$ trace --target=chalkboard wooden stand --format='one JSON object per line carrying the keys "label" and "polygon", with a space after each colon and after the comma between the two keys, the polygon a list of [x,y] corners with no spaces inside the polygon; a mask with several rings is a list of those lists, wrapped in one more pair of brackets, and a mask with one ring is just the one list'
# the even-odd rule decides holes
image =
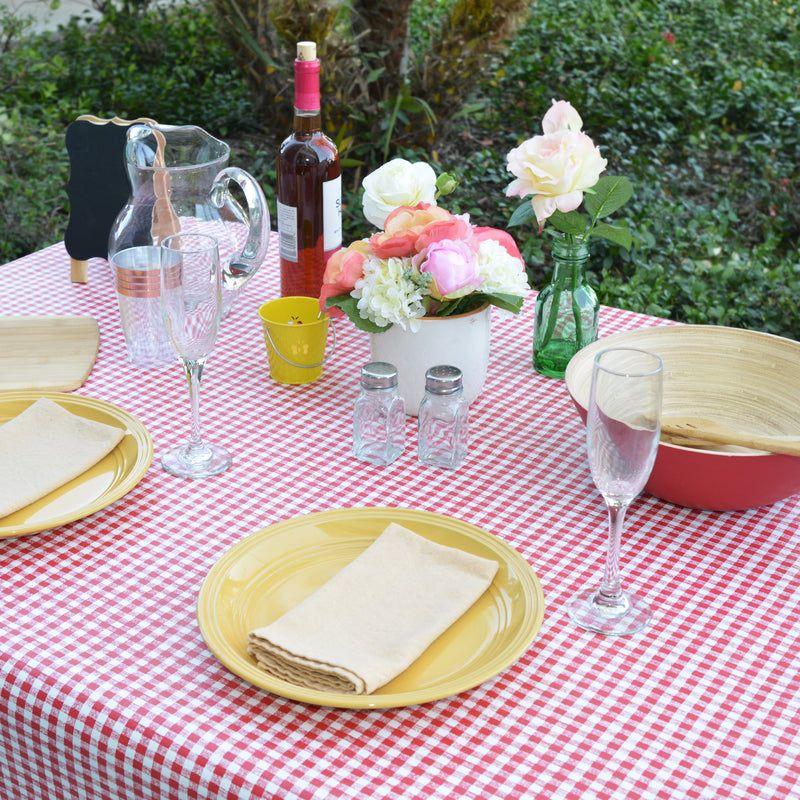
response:
{"label": "chalkboard wooden stand", "polygon": [[88,279],[88,259],[95,257],[108,258],[108,238],[115,219],[127,200],[130,191],[124,156],[127,131],[132,125],[144,123],[157,124],[151,119],[124,120],[118,117],[102,119],[92,115],[82,115],[67,127],[65,140],[70,162],[70,174],[67,189],[70,205],[70,215],[65,237],[65,245],[70,257],[70,277],[73,282],[86,283]]}

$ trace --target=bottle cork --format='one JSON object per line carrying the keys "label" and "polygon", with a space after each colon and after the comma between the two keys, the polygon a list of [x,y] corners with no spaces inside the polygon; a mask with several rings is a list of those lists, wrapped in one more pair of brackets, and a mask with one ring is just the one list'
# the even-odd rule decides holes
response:
{"label": "bottle cork", "polygon": [[297,57],[294,63],[295,85],[295,108],[301,111],[320,111],[320,95],[319,86],[320,62],[317,58],[316,43],[312,41],[302,41],[297,43]]}
{"label": "bottle cork", "polygon": [[303,61],[312,61],[317,58],[316,49],[316,43],[311,41],[302,41],[297,43],[297,59]]}

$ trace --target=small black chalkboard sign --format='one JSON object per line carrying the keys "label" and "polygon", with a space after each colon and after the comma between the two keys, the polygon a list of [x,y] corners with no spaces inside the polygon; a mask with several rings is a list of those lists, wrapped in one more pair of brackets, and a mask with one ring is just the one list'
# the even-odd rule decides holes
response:
{"label": "small black chalkboard sign", "polygon": [[94,257],[107,258],[109,233],[116,217],[128,198],[130,189],[124,158],[127,131],[131,126],[145,122],[152,123],[151,119],[123,120],[119,118],[102,119],[87,114],[78,118],[68,126],[65,138],[70,164],[70,176],[66,187],[70,205],[70,216],[65,235],[65,246],[71,258],[71,279],[75,282],[87,282],[87,259]]}

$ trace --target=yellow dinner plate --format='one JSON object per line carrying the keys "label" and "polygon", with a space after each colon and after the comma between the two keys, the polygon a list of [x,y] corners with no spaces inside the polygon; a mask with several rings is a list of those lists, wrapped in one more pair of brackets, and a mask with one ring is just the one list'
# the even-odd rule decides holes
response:
{"label": "yellow dinner plate", "polygon": [[[312,514],[280,522],[244,538],[225,553],[210,571],[200,590],[197,614],[202,635],[214,655],[232,672],[252,684],[277,695],[315,705],[348,708],[388,708],[425,703],[465,691],[500,673],[527,649],[542,624],[544,600],[539,581],[526,561],[507,543],[473,525],[435,513],[397,508],[353,508]],[[356,695],[307,689],[274,677],[259,669],[246,651],[249,630],[269,624],[322,585],[370,545],[390,522],[397,522],[432,541],[499,562],[500,567],[491,586],[478,601],[399,676],[370,695]]]}
{"label": "yellow dinner plate", "polygon": [[35,502],[7,516],[0,518],[0,539],[45,531],[85,517],[106,507],[126,494],[140,481],[152,461],[153,449],[151,437],[141,422],[123,410],[107,402],[77,395],[50,392],[20,391],[16,392],[0,392],[0,425],[21,413],[40,397],[47,397],[76,415],[123,429],[127,432],[115,449],[87,471]]}

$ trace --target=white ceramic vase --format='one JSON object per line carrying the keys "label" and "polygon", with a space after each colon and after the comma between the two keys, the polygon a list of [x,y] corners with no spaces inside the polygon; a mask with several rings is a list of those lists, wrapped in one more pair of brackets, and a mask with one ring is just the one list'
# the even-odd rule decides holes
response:
{"label": "white ceramic vase", "polygon": [[403,397],[407,414],[416,416],[424,393],[426,372],[431,366],[448,365],[459,367],[463,374],[465,398],[469,404],[481,393],[486,379],[490,351],[491,305],[468,313],[447,317],[429,317],[420,320],[420,329],[415,333],[393,324],[386,332],[370,334],[372,360],[390,362],[397,368],[399,393]]}

